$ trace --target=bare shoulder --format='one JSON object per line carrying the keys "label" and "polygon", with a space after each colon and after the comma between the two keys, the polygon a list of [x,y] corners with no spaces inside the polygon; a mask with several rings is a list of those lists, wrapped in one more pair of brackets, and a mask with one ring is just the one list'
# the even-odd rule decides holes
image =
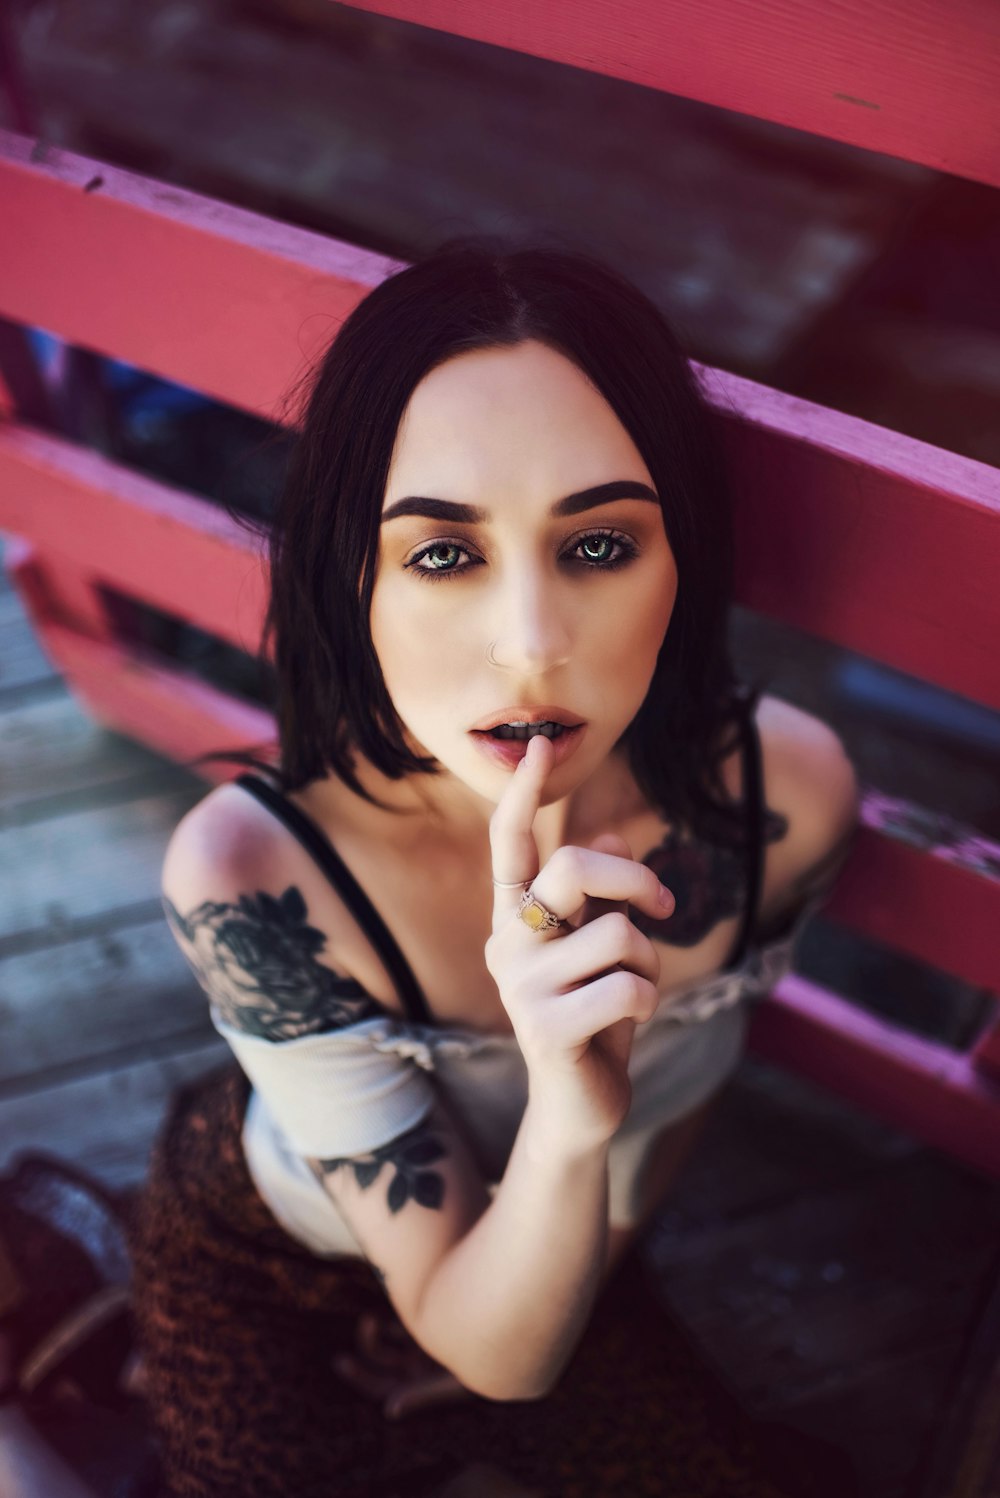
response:
{"label": "bare shoulder", "polygon": [[205,879],[211,882],[252,879],[267,870],[274,875],[276,858],[286,862],[290,835],[270,812],[234,783],[228,782],[214,787],[186,813],[174,829],[167,846],[163,867],[163,879],[172,885],[198,883]]}
{"label": "bare shoulder", "polygon": [[856,770],[838,733],[824,720],[778,697],[763,695],[755,713],[761,741],[766,806],[781,833],[768,843],[765,885],[761,907],[762,919],[801,905],[829,890],[850,852],[859,823],[860,791]]}

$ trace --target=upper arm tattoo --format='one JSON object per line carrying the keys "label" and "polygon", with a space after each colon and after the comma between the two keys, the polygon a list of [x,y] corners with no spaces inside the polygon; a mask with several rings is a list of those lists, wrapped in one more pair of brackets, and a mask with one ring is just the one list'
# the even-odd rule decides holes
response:
{"label": "upper arm tattoo", "polygon": [[316,960],[328,942],[325,934],[307,922],[307,906],[298,888],[290,884],[279,898],[260,890],[254,895],[241,894],[236,903],[205,901],[184,916],[165,895],[162,900],[169,923],[183,942],[180,947],[199,981],[226,1023],[250,1034],[275,1041],[331,1031],[386,1011],[355,979],[340,974]]}
{"label": "upper arm tattoo", "polygon": [[309,1161],[321,1180],[339,1169],[350,1168],[358,1185],[363,1189],[372,1186],[379,1177],[385,1165],[395,1170],[388,1184],[387,1202],[391,1212],[396,1215],[411,1198],[423,1207],[440,1210],[445,1194],[445,1181],[443,1176],[427,1167],[446,1156],[447,1152],[440,1130],[428,1116],[413,1128],[385,1145],[361,1155],[346,1158],[334,1157]]}

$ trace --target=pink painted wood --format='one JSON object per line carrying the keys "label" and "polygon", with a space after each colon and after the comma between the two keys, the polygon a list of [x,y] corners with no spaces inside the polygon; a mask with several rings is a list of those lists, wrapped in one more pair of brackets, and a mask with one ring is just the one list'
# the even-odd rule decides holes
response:
{"label": "pink painted wood", "polygon": [[791,974],[753,1014],[750,1031],[750,1046],[773,1061],[845,1096],[862,1107],[913,1133],[929,1144],[958,1156],[972,1167],[1000,1179],[1000,1072],[992,1075],[978,1065],[975,1055],[956,1052],[890,1026],[834,994]]}
{"label": "pink painted wood", "polygon": [[834,5],[815,0],[633,0],[624,8],[620,0],[534,0],[533,4],[497,5],[491,0],[354,0],[353,7],[604,74],[995,185],[1000,184],[1000,11],[991,0],[952,0],[947,4],[914,4],[912,0],[869,0],[866,4]]}
{"label": "pink painted wood", "polygon": [[[148,744],[178,762],[188,762],[209,751],[240,749],[262,753],[265,758],[275,736],[275,722],[271,713],[230,696],[173,664],[158,661],[153,655],[105,634],[89,633],[52,615],[50,569],[52,559],[21,538],[12,536],[6,547],[5,567],[15,581],[28,613],[50,658],[97,720]],[[197,769],[205,779],[221,782],[231,778],[234,766],[216,762]]]}
{"label": "pink painted wood", "polygon": [[735,494],[736,598],[750,608],[994,708],[1000,708],[1000,679],[996,646],[1000,625],[995,578],[1000,574],[1000,477],[996,469],[861,420],[719,371],[701,370],[702,386],[722,418]]}
{"label": "pink painted wood", "polygon": [[[360,297],[402,263],[365,250],[0,130],[0,197],[7,222],[19,224],[22,232],[3,235],[0,283],[0,315],[56,333],[68,342],[106,354],[254,413],[278,419],[285,394]],[[66,275],[66,248],[73,248],[72,275]]]}
{"label": "pink painted wood", "polygon": [[[736,597],[749,606],[989,705],[1000,705],[995,643],[1000,636],[1000,494],[995,470],[721,373],[697,369],[725,440],[734,478],[739,566]],[[262,414],[294,416],[279,399],[351,307],[397,263],[58,151],[32,152],[31,141],[0,135],[0,192],[26,232],[5,241],[0,311]],[[118,634],[102,605],[101,584],[156,605],[251,651],[259,637],[265,590],[264,568],[248,536],[214,506],[13,420],[0,428],[0,526],[19,537],[8,562],[46,648],[96,717],[183,760],[216,747],[258,747],[274,734],[269,715],[226,697]],[[1000,1174],[991,1140],[1000,1137],[1000,1027],[994,1025],[963,1058],[858,1012],[838,996],[791,979],[777,988],[755,1018],[753,1045],[981,1168]],[[912,811],[867,789],[859,844],[829,906],[831,917],[987,988],[1000,989],[1000,851],[960,828],[915,846]],[[72,286],[61,270],[65,243],[75,246]],[[204,767],[207,778],[229,778],[229,766]]]}
{"label": "pink painted wood", "polygon": [[[47,558],[71,555],[76,570],[95,584],[102,581],[190,622],[252,654],[258,649],[266,600],[266,558],[259,554],[253,538],[216,505],[126,468],[100,454],[48,434],[14,424],[0,430],[0,527],[35,543],[38,554]],[[78,617],[77,609],[63,606],[67,618]],[[59,612],[54,594],[52,612]]]}
{"label": "pink painted wood", "polygon": [[[1000,705],[1000,682],[990,646],[997,630],[990,612],[997,559],[995,522],[1000,504],[995,469],[721,372],[698,370],[723,424],[737,487],[738,600],[774,617],[994,707]],[[48,150],[36,161],[26,140],[0,131],[0,199],[16,208],[19,221],[40,226],[4,245],[5,273],[0,279],[0,311],[260,414],[277,415],[280,396],[304,370],[303,349],[312,357],[349,309],[397,263],[138,177],[62,151]],[[52,511],[53,540],[66,532],[59,509],[76,506],[71,464],[52,461],[63,473],[45,472],[6,489],[10,529],[46,523],[41,513],[31,521],[41,483]],[[27,246],[47,242],[58,232],[75,247],[72,291],[47,258]],[[10,457],[31,467],[36,460],[20,444]],[[233,286],[233,305],[216,293],[219,285]],[[100,518],[109,527],[127,523],[121,513]],[[117,488],[127,494],[135,476],[127,473]],[[949,570],[936,565],[943,553],[952,560]],[[177,337],[178,326],[193,329],[190,338]],[[245,297],[257,299],[252,316]]]}

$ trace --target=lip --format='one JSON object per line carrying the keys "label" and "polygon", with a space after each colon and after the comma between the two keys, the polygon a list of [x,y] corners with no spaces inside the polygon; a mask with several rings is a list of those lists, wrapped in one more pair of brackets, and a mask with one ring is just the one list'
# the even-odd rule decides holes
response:
{"label": "lip", "polygon": [[[508,739],[504,740],[492,738],[486,730],[471,730],[470,735],[478,748],[494,762],[508,769],[514,769],[526,753],[529,740]],[[559,766],[574,753],[585,733],[588,724],[581,722],[571,727],[567,727],[561,735],[550,741],[554,751],[553,769]],[[544,716],[528,721],[546,721]]]}
{"label": "lip", "polygon": [[533,707],[510,706],[485,716],[472,726],[469,732],[486,732],[501,724],[512,722],[520,722],[531,724],[549,721],[557,722],[570,728],[578,726],[584,721],[568,710],[552,704],[545,704]]}

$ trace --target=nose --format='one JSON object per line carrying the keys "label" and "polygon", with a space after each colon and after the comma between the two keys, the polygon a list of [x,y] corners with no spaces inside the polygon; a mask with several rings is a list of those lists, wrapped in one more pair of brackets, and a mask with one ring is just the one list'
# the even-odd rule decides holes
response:
{"label": "nose", "polygon": [[571,627],[564,601],[560,601],[558,585],[540,569],[526,569],[504,589],[494,618],[496,627],[492,632],[488,655],[492,664],[525,675],[543,675],[568,662],[571,652]]}

